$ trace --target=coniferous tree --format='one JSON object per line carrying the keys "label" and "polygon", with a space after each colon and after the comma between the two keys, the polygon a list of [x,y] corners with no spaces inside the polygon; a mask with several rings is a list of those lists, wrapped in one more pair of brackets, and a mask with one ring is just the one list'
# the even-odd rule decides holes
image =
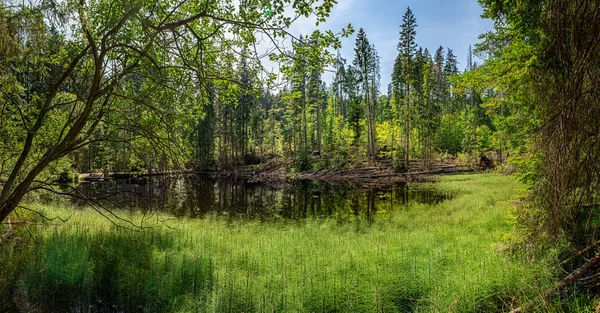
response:
{"label": "coniferous tree", "polygon": [[322,100],[322,87],[321,74],[318,69],[313,69],[307,82],[307,100],[311,109],[312,110],[316,111],[316,121],[313,125],[313,129],[310,134],[314,134],[316,130],[316,137],[313,141],[313,149],[316,149],[320,154],[322,142],[321,139],[322,138],[321,129]]}
{"label": "coniferous tree", "polygon": [[445,106],[446,96],[446,77],[444,73],[445,61],[444,49],[441,45],[436,51],[434,58],[434,63],[433,68],[435,79],[435,98],[441,105]]}
{"label": "coniferous tree", "polygon": [[413,150],[418,151],[423,149],[424,138],[426,130],[424,128],[423,118],[422,116],[425,110],[424,105],[423,74],[426,58],[430,58],[428,50],[421,47],[419,47],[415,55],[413,70],[414,80],[414,102],[412,107],[413,127],[417,129],[418,136],[413,145]]}
{"label": "coniferous tree", "polygon": [[347,120],[348,126],[352,131],[353,135],[352,140],[352,145],[358,150],[362,133],[362,127],[360,122],[363,117],[364,110],[361,104],[361,99],[358,88],[360,84],[357,72],[358,72],[352,65],[348,65],[346,71],[345,90],[348,96],[348,115]]}
{"label": "coniferous tree", "polygon": [[[458,63],[455,55],[454,55],[452,50],[448,48],[447,50],[445,63],[444,66],[444,76],[448,79],[449,77],[458,73]],[[447,85],[450,103],[449,104],[449,111],[453,113],[456,108],[454,106],[453,100],[455,96],[453,93],[453,87],[449,82]]]}
{"label": "coniferous tree", "polygon": [[236,149],[235,153],[240,163],[245,163],[243,159],[247,157],[248,149],[250,116],[256,103],[254,93],[253,95],[254,79],[246,57],[246,52],[244,51],[241,58],[239,68],[239,77],[241,92],[236,108],[235,119],[235,131],[234,135],[236,139]]}
{"label": "coniferous tree", "polygon": [[[203,111],[206,113],[201,117],[198,120],[196,128],[196,136],[195,155],[196,167],[202,170],[206,170],[210,168],[214,160],[214,140],[215,142],[214,129],[215,124],[213,119],[214,111],[214,101],[215,99],[212,85],[207,89],[209,92],[207,100],[203,105]],[[199,101],[202,101],[201,96]]]}
{"label": "coniferous tree", "polygon": [[347,112],[346,102],[344,88],[346,73],[345,66],[346,60],[342,58],[338,51],[337,57],[334,65],[336,69],[333,85],[332,85],[334,92],[335,104],[337,107],[337,113],[346,118]]}
{"label": "coniferous tree", "polygon": [[372,161],[375,162],[377,150],[376,149],[376,140],[377,136],[376,131],[376,127],[378,107],[378,99],[381,76],[380,69],[380,60],[377,49],[372,45],[369,65],[370,87],[370,98],[371,104],[369,107],[369,116],[371,127],[370,129],[371,133],[371,141]]}
{"label": "coniferous tree", "polygon": [[[401,106],[402,100],[404,97],[404,89],[403,68],[401,54],[398,54],[396,58],[394,63],[390,86],[388,87],[388,91],[391,107],[393,114],[392,121],[393,125],[398,125],[402,119]],[[396,150],[395,143],[395,127],[392,131],[391,146],[392,151]]]}
{"label": "coniferous tree", "polygon": [[415,85],[414,64],[417,45],[415,39],[417,26],[415,17],[409,7],[403,17],[403,23],[401,24],[400,39],[398,46],[400,61],[402,65],[402,72],[401,77],[405,84],[405,91],[401,101],[404,108],[404,157],[402,169],[408,172],[409,168],[410,146],[411,121],[412,119],[411,108],[411,104],[414,100],[412,93],[414,91],[412,87]]}
{"label": "coniferous tree", "polygon": [[353,61],[353,65],[357,71],[359,82],[361,86],[362,96],[367,112],[367,125],[368,129],[367,138],[368,156],[374,161],[374,145],[372,135],[375,131],[371,131],[374,127],[371,113],[373,104],[370,97],[371,89],[371,66],[373,53],[372,48],[366,36],[364,29],[360,28],[358,32],[354,50],[355,52],[355,57]]}
{"label": "coniferous tree", "polygon": [[427,50],[425,56],[425,62],[423,66],[423,87],[422,111],[420,115],[423,132],[422,156],[424,165],[426,168],[432,166],[433,154],[436,144],[437,134],[440,122],[441,110],[441,104],[436,98],[436,66]]}
{"label": "coniferous tree", "polygon": [[457,95],[454,91],[454,87],[450,82],[450,77],[458,73],[457,60],[451,49],[447,48],[443,71],[444,81],[444,117],[442,123],[441,133],[443,145],[443,149],[451,154],[454,154],[462,150],[464,133],[463,134],[464,128],[459,126],[459,119],[465,119],[466,112],[462,112],[462,117],[458,109],[459,102],[457,98]]}
{"label": "coniferous tree", "polygon": [[472,52],[472,48],[470,44],[469,46],[467,56],[467,61],[466,70],[464,71],[469,71],[473,69],[473,65]]}
{"label": "coniferous tree", "polygon": [[300,157],[305,158],[308,152],[308,147],[307,143],[308,139],[307,120],[306,89],[307,73],[306,74],[307,65],[306,67],[307,62],[304,50],[305,50],[305,43],[302,36],[300,36],[300,40],[294,44],[295,53],[293,61],[292,94],[292,101],[294,104],[295,110],[294,114],[297,116],[297,120],[299,125],[300,135],[296,149],[300,149]]}

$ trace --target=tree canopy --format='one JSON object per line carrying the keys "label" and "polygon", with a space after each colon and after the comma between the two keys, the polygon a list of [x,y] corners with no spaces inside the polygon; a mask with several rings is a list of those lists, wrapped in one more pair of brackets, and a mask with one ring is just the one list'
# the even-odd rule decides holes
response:
{"label": "tree canopy", "polygon": [[[251,67],[260,68],[260,56],[255,49],[258,35],[274,41],[292,36],[286,29],[300,16],[314,16],[318,24],[326,19],[335,1],[271,1],[269,14],[263,14],[263,1],[245,0],[237,6],[232,3],[216,1],[129,1],[81,1],[61,2],[43,1],[28,5],[7,3],[0,6],[0,48],[3,61],[0,65],[0,100],[2,107],[2,123],[0,127],[3,137],[1,176],[6,178],[0,197],[0,221],[17,206],[24,195],[31,190],[51,188],[46,178],[62,170],[64,157],[84,149],[93,149],[103,163],[119,164],[123,167],[170,167],[184,164],[189,158],[191,148],[186,138],[193,135],[197,119],[209,116],[219,120],[215,113],[234,114],[245,120],[240,127],[245,128],[248,117],[247,106],[231,106],[253,87],[245,74],[238,76],[232,73],[240,70],[235,63],[244,52],[251,54],[252,64],[241,65],[242,73]],[[339,40],[332,31],[312,33],[311,40],[319,47],[339,47]],[[114,155],[102,155],[102,151],[121,150],[136,157],[124,163]],[[224,112],[212,112],[211,105],[215,102],[227,103]],[[273,58],[281,60],[290,57],[285,51],[274,51]],[[244,153],[244,143],[235,152]],[[267,84],[273,76],[267,75]]]}

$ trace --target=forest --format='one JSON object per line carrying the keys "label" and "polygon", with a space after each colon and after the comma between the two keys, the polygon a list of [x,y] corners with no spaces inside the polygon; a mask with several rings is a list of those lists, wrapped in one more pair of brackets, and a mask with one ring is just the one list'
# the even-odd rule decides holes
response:
{"label": "forest", "polygon": [[[433,52],[420,44],[420,19],[407,4],[396,16],[397,37],[393,67],[386,69],[378,47],[368,39],[377,37],[349,19],[341,29],[327,30],[322,27],[344,0],[208,0],[192,1],[38,0],[26,2],[3,0],[0,7],[0,311],[23,312],[600,312],[600,196],[596,190],[600,182],[600,3],[594,0],[478,0],[483,19],[491,20],[494,27],[469,46],[466,60],[458,60],[453,47],[438,46]],[[291,28],[303,19],[310,19],[318,30],[296,35]],[[342,43],[353,42],[353,54],[342,53]]]}

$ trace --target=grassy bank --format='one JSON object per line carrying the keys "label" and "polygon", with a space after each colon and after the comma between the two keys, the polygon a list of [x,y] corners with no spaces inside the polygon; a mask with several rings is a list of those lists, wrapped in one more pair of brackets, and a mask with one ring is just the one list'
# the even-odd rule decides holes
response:
{"label": "grassy bank", "polygon": [[[121,230],[92,210],[77,210],[68,222],[36,227],[33,231],[34,241],[27,248],[13,249],[7,243],[1,247],[0,276],[3,286],[3,304],[27,311],[44,311],[209,312],[490,312],[503,311],[537,295],[554,282],[544,261],[532,263],[501,253],[496,243],[510,230],[506,203],[520,186],[512,178],[498,175],[461,175],[443,177],[436,187],[456,193],[456,197],[436,205],[415,204],[401,208],[380,205],[374,223],[366,225],[358,221],[341,223],[333,219],[311,219],[293,222],[238,221],[217,217],[171,220],[141,231]],[[69,216],[73,209],[38,206],[47,215]],[[562,311],[560,307],[551,302],[537,308],[541,311]],[[140,214],[128,213],[122,217],[138,222],[144,217]],[[569,309],[583,309],[588,303],[573,303]]]}

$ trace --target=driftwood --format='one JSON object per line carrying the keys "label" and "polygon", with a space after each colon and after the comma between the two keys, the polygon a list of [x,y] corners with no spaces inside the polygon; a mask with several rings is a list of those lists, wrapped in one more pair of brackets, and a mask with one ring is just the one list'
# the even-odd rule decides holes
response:
{"label": "driftwood", "polygon": [[[550,295],[563,289],[570,286],[587,275],[589,271],[595,267],[600,264],[600,252],[599,252],[584,264],[568,275],[564,278],[556,285],[544,291],[538,298],[546,299]],[[510,311],[510,313],[520,313],[524,311],[533,302],[530,302],[525,304]],[[590,251],[589,247],[581,251]],[[582,255],[585,254],[581,252],[577,255]],[[598,244],[596,242],[593,246]]]}

